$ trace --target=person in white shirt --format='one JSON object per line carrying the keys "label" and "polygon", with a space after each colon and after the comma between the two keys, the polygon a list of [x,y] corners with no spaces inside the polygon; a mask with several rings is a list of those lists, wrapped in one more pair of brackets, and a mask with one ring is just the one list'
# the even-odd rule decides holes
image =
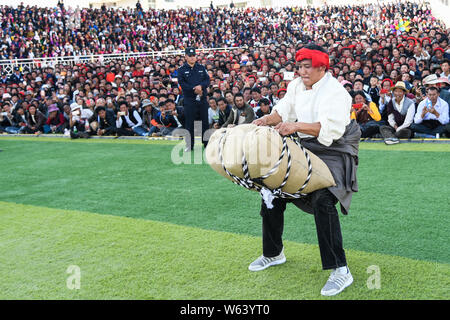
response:
{"label": "person in white shirt", "polygon": [[440,76],[442,77],[446,77],[450,82],[450,60],[444,60],[441,64],[441,66],[442,72]]}
{"label": "person in white shirt", "polygon": [[117,118],[116,123],[117,131],[119,136],[122,135],[131,136],[135,134],[143,136],[147,135],[146,130],[142,126],[142,119],[138,112],[133,108],[129,108],[126,101],[122,100],[119,104],[119,110],[120,110],[117,114]]}
{"label": "person in white shirt", "polygon": [[417,111],[414,118],[414,122],[411,126],[411,130],[416,133],[419,133],[436,136],[437,134],[441,135],[445,132],[446,128],[445,126],[449,123],[449,106],[446,101],[445,101],[439,97],[439,90],[435,87],[429,87],[427,90],[427,98],[420,102],[418,106]]}
{"label": "person in white shirt", "polygon": [[208,101],[209,105],[208,112],[208,120],[209,126],[210,128],[214,126],[214,124],[218,122],[219,116],[219,109],[217,105],[217,101],[216,98],[212,97],[210,97]]}
{"label": "person in white shirt", "polygon": [[385,143],[389,145],[399,143],[399,139],[408,139],[412,136],[412,132],[409,126],[413,123],[415,111],[415,105],[414,101],[406,97],[407,90],[404,81],[400,81],[392,88],[393,94],[393,98],[386,106],[386,110],[388,117],[388,125],[384,125],[380,127],[380,131]]}
{"label": "person in white shirt", "polygon": [[262,234],[263,240],[263,255],[250,264],[249,271],[259,271],[271,266],[281,264],[286,261],[283,251],[282,237],[284,221],[283,215],[288,202],[292,202],[301,209],[314,215],[323,270],[332,270],[330,277],[320,293],[327,296],[338,294],[354,281],[348,268],[342,242],[342,236],[336,203],[340,201],[342,213],[348,214],[352,193],[357,191],[356,172],[358,148],[361,134],[358,124],[350,118],[352,99],[346,89],[329,73],[329,56],[323,48],[314,44],[308,44],[297,52],[296,59],[300,77],[289,83],[286,94],[274,107],[270,115],[266,115],[254,121],[254,124],[262,126],[273,126],[282,136],[298,134],[302,145],[322,159],[328,166],[336,182],[336,186],[315,191],[302,198],[295,200],[286,199],[275,196],[269,209],[263,198],[260,214],[263,220]]}

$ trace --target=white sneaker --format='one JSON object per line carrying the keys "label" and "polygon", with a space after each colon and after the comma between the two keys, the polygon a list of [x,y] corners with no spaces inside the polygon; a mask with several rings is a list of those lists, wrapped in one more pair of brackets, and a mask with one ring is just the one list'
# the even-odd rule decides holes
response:
{"label": "white sneaker", "polygon": [[271,266],[282,264],[286,262],[286,258],[284,254],[283,249],[282,252],[277,256],[269,258],[262,255],[257,259],[249,265],[249,270],[252,271],[260,271],[265,269]]}
{"label": "white sneaker", "polygon": [[385,144],[389,145],[398,144],[400,142],[398,138],[388,138],[384,140]]}
{"label": "white sneaker", "polygon": [[341,268],[335,269],[331,272],[330,276],[324,287],[322,288],[321,293],[324,296],[332,296],[336,295],[341,292],[347,287],[352,284],[353,278],[347,266]]}

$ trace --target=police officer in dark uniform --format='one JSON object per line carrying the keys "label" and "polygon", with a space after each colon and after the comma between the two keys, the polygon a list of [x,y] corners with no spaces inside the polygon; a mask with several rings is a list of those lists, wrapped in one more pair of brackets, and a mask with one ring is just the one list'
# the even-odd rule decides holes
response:
{"label": "police officer in dark uniform", "polygon": [[6,72],[3,72],[0,79],[0,84],[8,84],[9,80],[8,75]]}
{"label": "police officer in dark uniform", "polygon": [[20,69],[19,67],[15,67],[14,69],[14,73],[11,75],[10,80],[13,83],[18,84],[24,81],[22,73],[21,74]]}
{"label": "police officer in dark uniform", "polygon": [[[206,69],[204,66],[197,63],[195,48],[189,47],[185,51],[185,64],[178,69],[178,82],[182,89],[184,98],[185,127],[190,132],[190,140],[186,139],[186,151],[193,150],[194,144],[194,120],[202,120],[202,139],[209,126],[208,119],[208,114],[207,89],[210,83],[210,79]],[[206,147],[207,141],[203,141],[203,142]]]}

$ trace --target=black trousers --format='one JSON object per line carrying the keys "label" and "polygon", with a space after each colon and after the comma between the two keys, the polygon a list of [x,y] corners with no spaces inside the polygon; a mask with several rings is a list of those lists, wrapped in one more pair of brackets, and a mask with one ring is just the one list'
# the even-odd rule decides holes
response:
{"label": "black trousers", "polygon": [[133,130],[128,130],[125,128],[118,128],[114,131],[116,132],[118,136],[134,136],[134,134],[135,134]]}
{"label": "black trousers", "polygon": [[[323,270],[337,268],[347,265],[343,244],[338,212],[336,208],[337,200],[335,196],[327,189],[320,189],[308,195],[310,198],[313,208],[319,247],[322,263]],[[263,255],[267,257],[273,257],[280,254],[283,247],[282,238],[284,223],[284,213],[287,203],[293,201],[288,199],[276,198],[273,201],[273,209],[268,209],[263,200],[261,205],[262,227]]]}
{"label": "black trousers", "polygon": [[203,141],[204,133],[208,130],[209,126],[208,119],[208,104],[204,98],[201,99],[203,100],[199,101],[189,99],[184,102],[185,123],[185,127],[188,132],[189,130],[190,137],[185,138],[186,147],[192,150],[194,146],[194,124],[195,120],[201,120],[202,126],[202,142],[206,148],[207,141]]}

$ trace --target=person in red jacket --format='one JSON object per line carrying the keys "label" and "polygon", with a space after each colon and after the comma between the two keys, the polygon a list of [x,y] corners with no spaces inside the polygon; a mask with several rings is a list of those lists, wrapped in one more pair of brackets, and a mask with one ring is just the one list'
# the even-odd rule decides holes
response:
{"label": "person in red jacket", "polygon": [[48,117],[46,123],[45,121],[44,129],[44,133],[63,133],[64,126],[65,122],[65,119],[63,115],[59,110],[55,103],[49,106],[48,113]]}

